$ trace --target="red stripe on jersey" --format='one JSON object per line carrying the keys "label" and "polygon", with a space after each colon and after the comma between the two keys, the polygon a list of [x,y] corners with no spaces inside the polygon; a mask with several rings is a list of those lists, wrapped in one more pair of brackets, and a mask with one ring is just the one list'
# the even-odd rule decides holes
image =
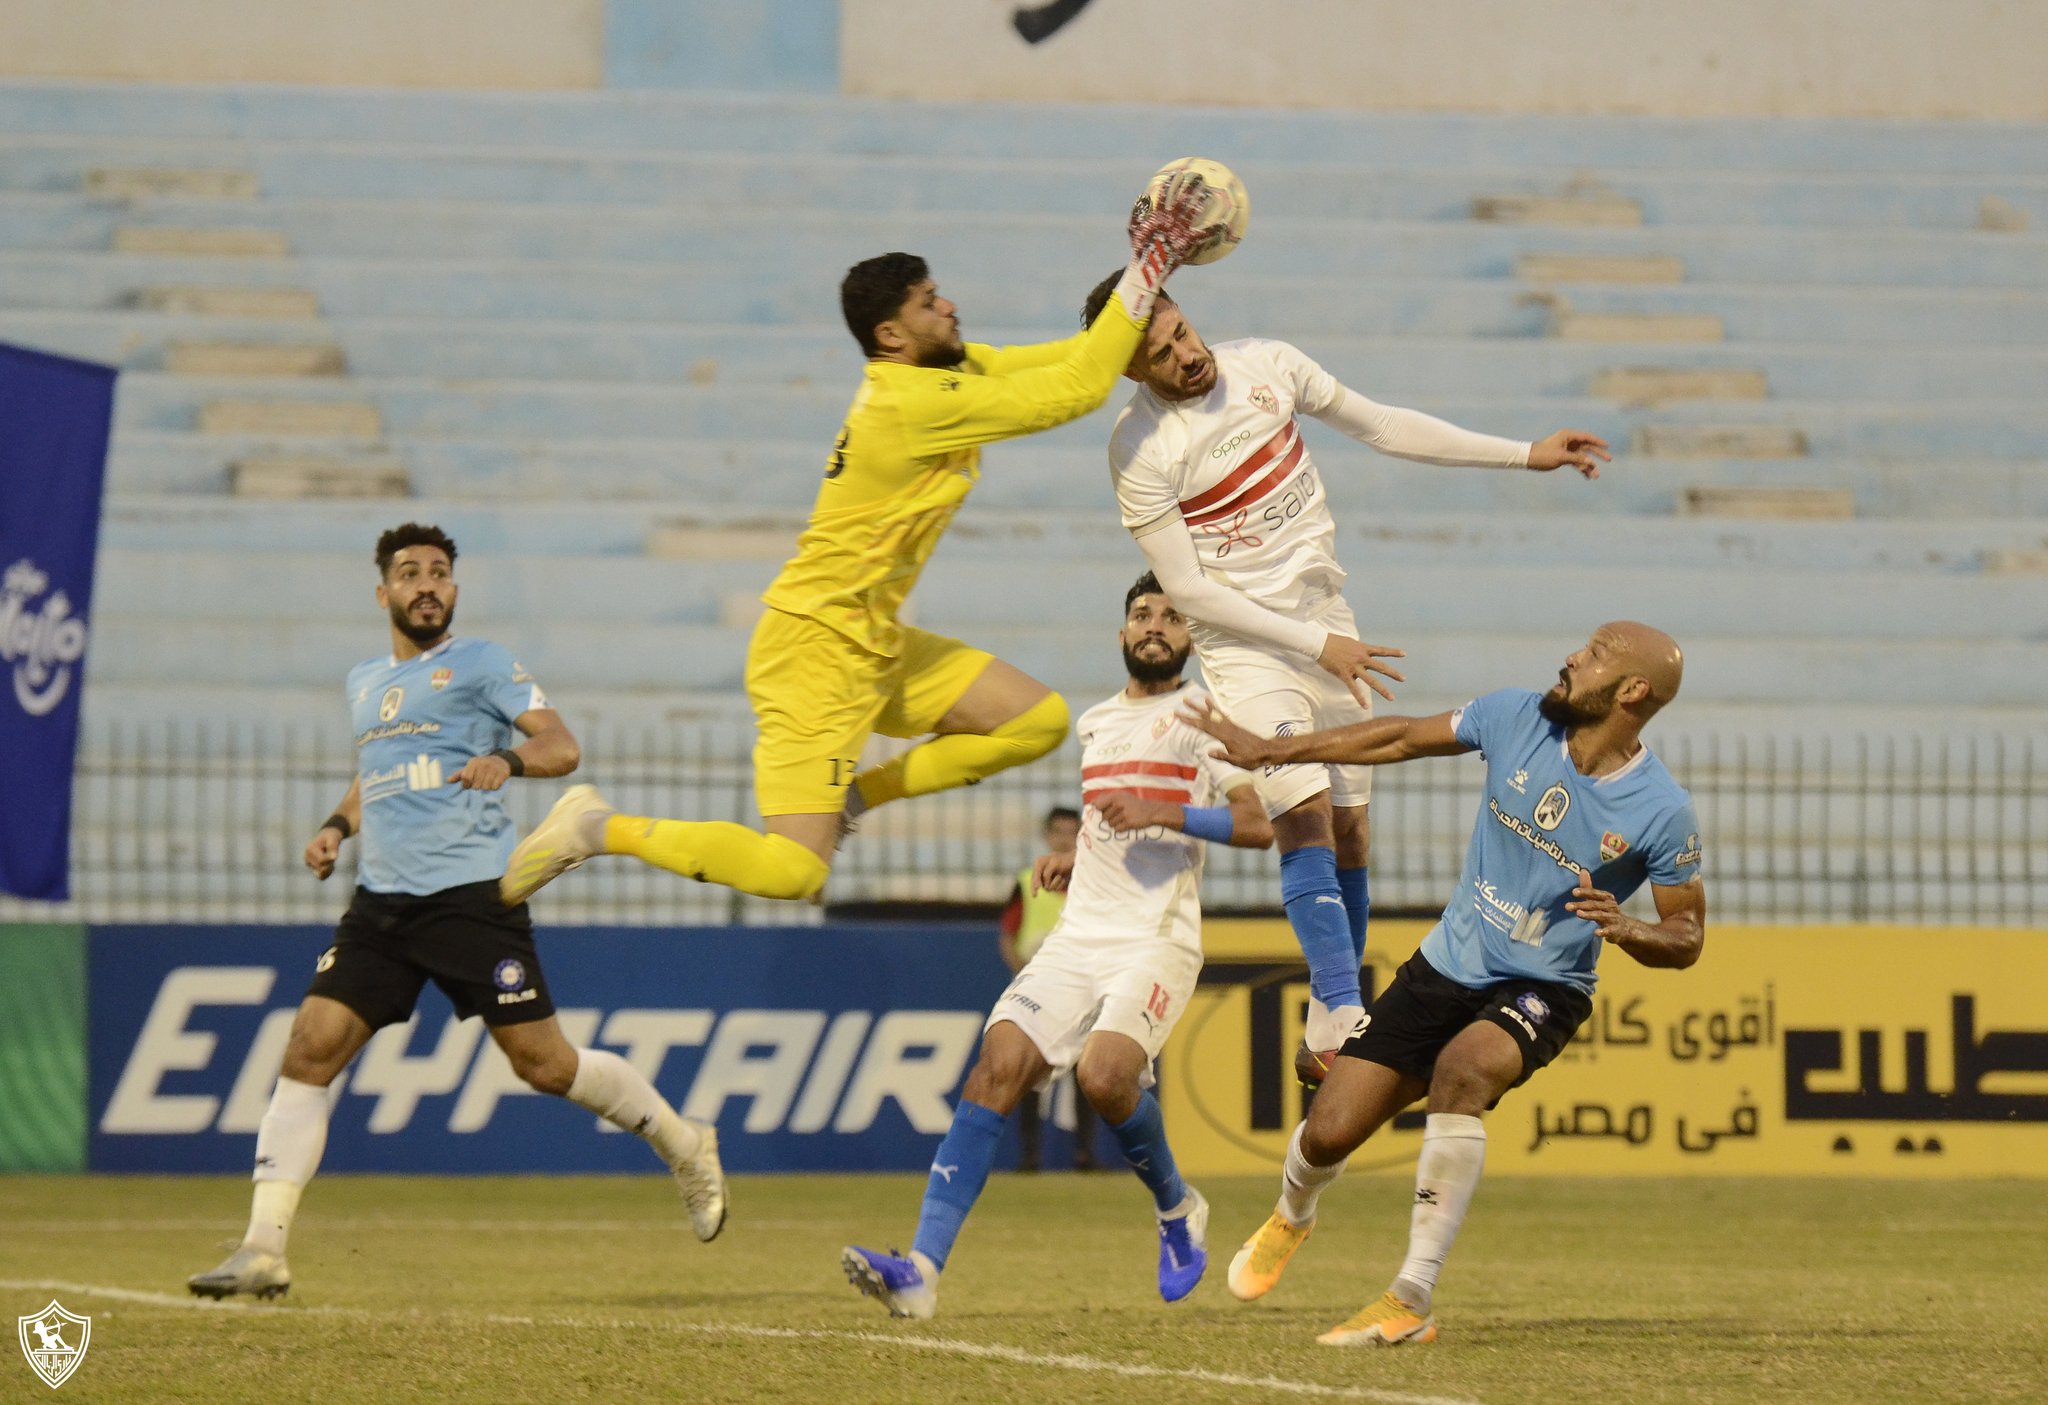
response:
{"label": "red stripe on jersey", "polygon": [[1185,790],[1141,787],[1105,787],[1092,791],[1084,791],[1084,804],[1096,805],[1108,795],[1121,793],[1134,795],[1142,799],[1179,803],[1185,805],[1191,802],[1191,793]]}
{"label": "red stripe on jersey", "polygon": [[1123,774],[1135,774],[1176,777],[1192,781],[1197,776],[1197,768],[1170,762],[1141,760],[1132,760],[1083,767],[1082,775],[1084,780]]}
{"label": "red stripe on jersey", "polygon": [[1211,511],[1186,518],[1186,524],[1191,527],[1197,527],[1231,516],[1234,512],[1247,511],[1273,492],[1293,474],[1305,455],[1305,444],[1297,439],[1294,448],[1274,470],[1237,498]]}
{"label": "red stripe on jersey", "polygon": [[1299,432],[1291,418],[1286,425],[1241,465],[1216,484],[1179,504],[1184,515],[1191,515],[1209,508],[1229,497],[1253,474],[1291,447],[1289,440],[1299,442]]}

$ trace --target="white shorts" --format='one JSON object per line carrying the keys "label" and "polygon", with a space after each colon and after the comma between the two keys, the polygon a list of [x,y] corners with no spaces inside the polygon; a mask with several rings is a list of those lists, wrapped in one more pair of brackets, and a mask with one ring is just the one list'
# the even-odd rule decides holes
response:
{"label": "white shorts", "polygon": [[[985,1022],[984,1031],[1003,1021],[1012,1022],[1029,1037],[1056,1074],[1075,1066],[1091,1033],[1105,1031],[1124,1034],[1143,1047],[1149,1061],[1156,1059],[1195,988],[1202,965],[1200,953],[1156,938],[1111,940],[1055,932],[1010,983]],[[1148,1068],[1143,1085],[1151,1087],[1152,1075]]]}
{"label": "white shorts", "polygon": [[[1355,724],[1371,718],[1371,710],[1340,680],[1315,663],[1295,654],[1235,638],[1204,644],[1198,654],[1208,689],[1231,719],[1256,734],[1268,736],[1292,735]],[[1333,807],[1354,807],[1368,804],[1372,788],[1372,767],[1307,763],[1265,768],[1257,784],[1269,816],[1275,818],[1328,789]],[[1340,598],[1322,612],[1315,623],[1334,632],[1356,636],[1356,626],[1348,606]]]}

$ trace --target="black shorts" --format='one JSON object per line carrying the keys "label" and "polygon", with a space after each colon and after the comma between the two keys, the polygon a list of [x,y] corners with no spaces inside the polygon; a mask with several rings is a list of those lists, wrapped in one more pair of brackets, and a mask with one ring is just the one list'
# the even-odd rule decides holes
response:
{"label": "black shorts", "polygon": [[1512,1086],[1518,1086],[1557,1056],[1592,1010],[1590,997],[1570,985],[1522,979],[1475,989],[1449,979],[1434,968],[1419,951],[1406,961],[1368,1011],[1365,1028],[1342,1046],[1341,1054],[1374,1062],[1428,1082],[1441,1049],[1473,1022],[1487,1021],[1505,1030],[1522,1050],[1523,1070]]}
{"label": "black shorts", "polygon": [[498,882],[489,879],[428,895],[382,894],[359,888],[337,928],[334,944],[319,959],[307,994],[333,999],[349,1007],[374,1029],[407,1020],[426,981],[431,978],[450,1000],[459,1018],[481,1015],[487,1025],[509,1025],[543,1020],[555,1012],[534,945],[531,919],[525,904],[507,910],[498,899]]}

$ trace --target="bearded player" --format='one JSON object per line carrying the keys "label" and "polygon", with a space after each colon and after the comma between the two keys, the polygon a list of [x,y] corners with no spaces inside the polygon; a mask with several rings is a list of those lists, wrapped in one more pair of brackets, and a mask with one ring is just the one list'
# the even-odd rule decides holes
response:
{"label": "bearded player", "polygon": [[245,1292],[270,1299],[288,1292],[287,1238],[303,1191],[320,1166],[327,1136],[332,1084],[379,1028],[408,1020],[428,979],[446,994],[461,1018],[479,1016],[519,1077],[537,1091],[561,1096],[647,1141],[674,1174],[699,1240],[715,1238],[726,1218],[726,1190],[713,1127],[680,1117],[641,1073],[615,1052],[571,1046],[559,1026],[525,906],[505,910],[496,890],[514,832],[500,792],[513,778],[566,776],[580,763],[577,740],[526,670],[495,642],[454,636],[456,543],[437,527],[408,523],[383,533],[376,546],[377,602],[389,616],[391,652],[352,668],[345,685],[357,746],[358,774],[341,803],[306,846],[303,862],[323,882],[334,872],[342,843],[359,833],[362,849],[357,888],[296,1014],[269,1107],[258,1129],[251,1217],[243,1240],[226,1262],[187,1281],[192,1293],[217,1299]]}
{"label": "bearded player", "polygon": [[[1206,681],[1220,703],[1243,725],[1268,737],[1345,725],[1370,717],[1373,690],[1392,698],[1374,675],[1403,679],[1381,660],[1403,652],[1361,642],[1335,554],[1336,527],[1296,418],[1305,413],[1388,455],[1435,464],[1545,471],[1569,464],[1591,479],[1608,455],[1605,440],[1567,428],[1532,444],[1473,433],[1416,411],[1381,405],[1342,385],[1293,345],[1251,338],[1208,346],[1168,297],[1160,297],[1143,343],[1125,371],[1141,387],[1118,417],[1109,451],[1121,516],[1166,591],[1186,614]],[[1266,772],[1260,783],[1281,852],[1282,900],[1309,967],[1312,1000],[1296,1075],[1314,1087],[1362,1013],[1359,976],[1369,912],[1369,769],[1340,765],[1287,765]],[[1108,279],[1089,295],[1084,316],[1092,322],[1115,285]]]}
{"label": "bearded player", "polygon": [[[1359,1146],[1404,1107],[1427,1095],[1427,1113],[1406,1256],[1386,1293],[1317,1340],[1336,1347],[1430,1342],[1437,1335],[1432,1306],[1437,1280],[1480,1180],[1487,1138],[1481,1114],[1555,1058],[1590,1012],[1596,964],[1607,943],[1648,967],[1688,968],[1702,953],[1706,916],[1699,827],[1691,798],[1640,739],[1643,728],[1680,690],[1683,656],[1670,636],[1638,622],[1607,623],[1568,658],[1548,693],[1511,689],[1485,695],[1450,713],[1421,719],[1392,717],[1305,736],[1262,739],[1199,702],[1186,719],[1217,737],[1228,760],[1246,767],[1305,763],[1375,765],[1481,750],[1486,761],[1486,803],[1475,823],[1458,890],[1415,955],[1405,962],[1350,1038],[1290,1141],[1278,1205],[1230,1264],[1229,1288],[1242,1301],[1269,1293],[1315,1223],[1319,1197]],[[1648,881],[1659,919],[1651,923],[1622,913],[1619,905]]]}
{"label": "bearded player", "polygon": [[[868,359],[866,372],[824,469],[824,479],[796,553],[764,595],[766,609],[749,647],[744,681],[756,716],[755,787],[765,832],[726,822],[693,822],[616,814],[592,786],[573,787],[513,854],[500,893],[509,906],[593,855],[618,852],[676,873],[769,898],[806,899],[819,893],[846,826],[876,804],[975,783],[1055,750],[1069,730],[1067,704],[1043,684],[976,647],[899,623],[898,613],[951,519],[979,477],[981,445],[1049,429],[1097,409],[1136,350],[1165,277],[1213,238],[1199,182],[1178,186],[1131,221],[1132,258],[1083,334],[1059,342],[1001,349],[962,342],[957,306],[940,295],[923,258],[897,252],[870,259],[849,270],[840,292],[847,326]],[[930,739],[870,771],[857,770],[865,743],[873,733]]]}
{"label": "bearded player", "polygon": [[840,1259],[850,1282],[900,1317],[929,1318],[935,1313],[939,1278],[965,1219],[986,1184],[998,1139],[1019,1100],[1057,1071],[1074,1067],[1082,1094],[1108,1124],[1128,1164],[1152,1195],[1159,1235],[1158,1288],[1164,1301],[1178,1301],[1192,1292],[1206,1268],[1207,1203],[1178,1173],[1151,1085],[1151,1068],[1194,988],[1201,968],[1199,889],[1205,840],[1248,848],[1267,848],[1272,832],[1251,776],[1210,756],[1209,740],[1174,716],[1181,705],[1201,698],[1181,681],[1190,643],[1185,623],[1149,572],[1129,590],[1120,641],[1128,677],[1126,688],[1081,716],[1084,811],[1079,852],[1041,856],[1033,875],[1040,885],[1069,891],[1059,923],[995,1005],[947,1135],[934,1157],[915,1238],[908,1256],[849,1246]]}

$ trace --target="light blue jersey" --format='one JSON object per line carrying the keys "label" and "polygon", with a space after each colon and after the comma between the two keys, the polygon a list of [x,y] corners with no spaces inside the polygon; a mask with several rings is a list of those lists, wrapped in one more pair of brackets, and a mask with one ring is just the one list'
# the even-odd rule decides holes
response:
{"label": "light blue jersey", "polygon": [[1540,715],[1540,693],[1516,689],[1486,694],[1451,714],[1457,740],[1482,752],[1487,766],[1485,805],[1478,817],[1457,892],[1420,948],[1426,960],[1444,976],[1474,989],[1517,977],[1556,982],[1591,992],[1601,945],[1593,924],[1564,910],[1581,868],[1591,873],[1595,886],[1624,901],[1647,880],[1659,886],[1678,886],[1699,876],[1702,850],[1692,799],[1646,746],[1620,770],[1596,779],[1580,774],[1565,748],[1565,729]]}
{"label": "light blue jersey", "polygon": [[357,751],[362,810],[359,883],[371,892],[425,895],[502,875],[516,837],[500,793],[477,791],[450,783],[470,759],[513,745],[520,738],[513,720],[527,711],[549,707],[538,685],[504,647],[481,639],[454,638],[402,663],[389,656],[360,663],[348,674],[347,693]]}

